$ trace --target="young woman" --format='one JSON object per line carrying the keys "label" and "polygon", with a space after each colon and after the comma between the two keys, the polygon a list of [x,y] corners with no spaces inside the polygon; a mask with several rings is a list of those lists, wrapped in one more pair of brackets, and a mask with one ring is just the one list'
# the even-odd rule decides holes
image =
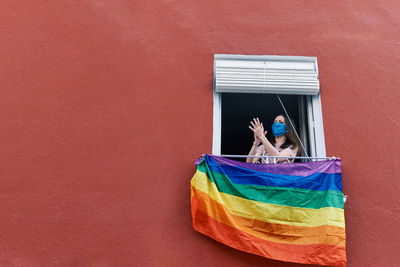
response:
{"label": "young woman", "polygon": [[[293,129],[290,127],[290,123],[286,124],[287,120],[285,116],[281,115],[277,115],[272,126],[273,137],[271,143],[266,137],[267,130],[265,132],[263,125],[258,118],[254,118],[249,127],[254,133],[254,140],[253,145],[249,153],[249,156],[278,156],[293,157],[298,155],[300,151],[299,147],[299,143],[295,137]],[[289,162],[293,162],[294,159],[277,158],[276,162],[280,163]],[[273,163],[275,159],[271,158],[262,158],[260,163]],[[260,158],[247,158],[246,161],[248,163],[255,163],[259,162]]]}

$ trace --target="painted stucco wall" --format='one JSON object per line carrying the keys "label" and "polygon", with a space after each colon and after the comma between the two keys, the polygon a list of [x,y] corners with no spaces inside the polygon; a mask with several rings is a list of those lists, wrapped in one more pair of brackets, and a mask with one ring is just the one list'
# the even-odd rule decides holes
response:
{"label": "painted stucco wall", "polygon": [[212,83],[213,55],[217,53],[314,56],[318,57],[327,154],[343,158],[344,189],[349,198],[345,209],[346,217],[348,266],[400,266],[400,200],[399,137],[400,31],[400,1],[355,0],[351,1],[268,1],[264,0],[244,1],[169,1],[85,0],[81,1],[8,0],[0,2],[0,143],[0,266],[299,266],[266,259],[234,250],[199,234],[191,229],[189,181],[194,171],[193,163],[200,154],[212,152]]}

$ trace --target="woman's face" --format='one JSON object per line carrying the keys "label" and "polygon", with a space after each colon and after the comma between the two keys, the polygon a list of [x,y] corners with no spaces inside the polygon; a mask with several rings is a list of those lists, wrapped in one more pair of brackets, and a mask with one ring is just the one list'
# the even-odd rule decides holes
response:
{"label": "woman's face", "polygon": [[280,115],[276,117],[274,121],[274,122],[278,122],[286,125],[285,118],[281,115]]}

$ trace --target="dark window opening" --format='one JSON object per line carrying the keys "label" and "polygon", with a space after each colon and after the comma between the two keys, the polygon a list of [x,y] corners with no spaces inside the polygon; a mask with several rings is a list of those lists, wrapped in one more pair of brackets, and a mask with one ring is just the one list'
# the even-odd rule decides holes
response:
{"label": "dark window opening", "polygon": [[[222,92],[221,97],[221,154],[236,155],[247,155],[251,148],[254,139],[252,131],[248,127],[252,118],[258,117],[263,124],[266,131],[268,130],[267,137],[270,141],[272,136],[271,126],[275,117],[280,114],[286,115],[276,95],[266,94],[223,93]],[[308,125],[306,108],[304,96],[296,95],[280,95],[282,101],[295,126],[297,132],[307,150],[308,133],[307,135]],[[234,160],[245,161],[245,158],[237,159]],[[301,155],[305,155],[300,147]],[[301,160],[295,160],[298,162]]]}

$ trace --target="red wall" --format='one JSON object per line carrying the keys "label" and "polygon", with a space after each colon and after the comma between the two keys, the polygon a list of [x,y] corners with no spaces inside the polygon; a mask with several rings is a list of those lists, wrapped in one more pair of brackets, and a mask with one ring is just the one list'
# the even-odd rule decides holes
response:
{"label": "red wall", "polygon": [[399,155],[399,85],[400,1],[343,1],[268,1],[264,0],[244,1],[142,1],[112,0],[81,1],[7,0],[0,3],[0,140],[1,144],[0,155],[0,266],[159,266],[299,266],[294,264],[283,263],[240,252],[220,244],[192,230],[189,208],[189,181],[194,171],[193,163],[200,154],[212,152],[212,85],[213,55],[217,53],[318,56],[327,154],[343,158],[344,189],[349,198],[346,208],[348,266],[394,266],[400,262]]}

